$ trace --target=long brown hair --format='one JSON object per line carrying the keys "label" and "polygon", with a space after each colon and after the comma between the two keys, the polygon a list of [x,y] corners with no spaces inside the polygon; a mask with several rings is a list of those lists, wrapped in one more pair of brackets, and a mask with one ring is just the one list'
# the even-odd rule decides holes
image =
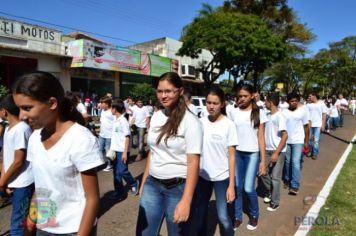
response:
{"label": "long brown hair", "polygon": [[[159,144],[164,136],[165,136],[164,140],[167,146],[168,137],[169,138],[173,136],[177,136],[178,128],[185,114],[186,110],[186,105],[184,99],[184,98],[181,94],[177,102],[170,111],[170,114],[167,121],[160,129],[160,133],[156,141],[156,144]],[[179,89],[183,87],[183,83],[182,80],[178,74],[173,72],[169,72],[162,74],[159,79],[159,82],[164,81],[166,81],[171,84],[175,87]]]}
{"label": "long brown hair", "polygon": [[[254,129],[256,129],[259,127],[260,123],[260,116],[259,118],[260,112],[260,108],[257,106],[255,98],[254,97],[251,101],[252,108],[251,113],[251,118],[250,116],[251,121],[253,124]],[[254,94],[255,91],[252,85],[248,84],[244,84],[239,90],[244,90],[250,93],[250,94]]]}

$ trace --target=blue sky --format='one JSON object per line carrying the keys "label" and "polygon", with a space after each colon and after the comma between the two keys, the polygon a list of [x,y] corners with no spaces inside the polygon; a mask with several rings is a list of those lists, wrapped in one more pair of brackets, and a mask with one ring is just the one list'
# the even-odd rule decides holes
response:
{"label": "blue sky", "polygon": [[[206,2],[214,6],[222,5],[223,0],[207,0],[203,1],[187,0],[174,1],[166,0],[132,0],[128,1],[120,0],[33,0],[29,1],[21,0],[9,0],[1,2],[0,12],[34,19],[110,36],[122,40],[116,40],[97,36],[107,41],[122,46],[126,46],[135,43],[142,42],[166,36],[179,39],[182,27],[190,22],[201,7],[202,2]],[[355,12],[356,6],[356,0],[289,0],[289,4],[295,9],[301,22],[306,23],[318,37],[309,47],[312,53],[316,53],[320,48],[326,48],[329,42],[338,41],[347,36],[351,35],[355,35],[356,16]],[[61,30],[65,33],[71,32],[71,30],[53,26],[49,26]],[[24,19],[18,20],[29,22],[40,25],[44,24]],[[17,19],[15,17],[11,17],[0,13],[0,16]]]}

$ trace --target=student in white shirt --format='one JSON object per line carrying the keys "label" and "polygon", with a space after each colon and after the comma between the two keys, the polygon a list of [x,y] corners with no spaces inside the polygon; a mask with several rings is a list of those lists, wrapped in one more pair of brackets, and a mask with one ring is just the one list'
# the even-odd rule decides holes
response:
{"label": "student in white shirt", "polygon": [[239,144],[237,147],[236,158],[236,176],[237,198],[235,201],[235,217],[234,228],[235,230],[242,224],[243,204],[242,198],[244,190],[248,199],[249,209],[249,221],[247,227],[248,230],[255,230],[257,227],[259,215],[259,210],[258,199],[255,187],[256,173],[260,176],[265,174],[266,169],[265,158],[265,123],[267,120],[265,113],[257,105],[254,99],[254,88],[248,84],[244,84],[238,91],[237,98],[238,96],[237,108],[231,113],[232,117],[231,118],[236,127]]}
{"label": "student in white shirt", "polygon": [[136,181],[130,172],[129,173],[127,162],[130,150],[130,129],[129,124],[127,120],[124,116],[125,110],[125,106],[123,101],[117,101],[112,104],[111,109],[112,113],[116,118],[114,122],[111,140],[111,145],[110,150],[116,151],[116,158],[113,162],[113,172],[115,193],[110,197],[113,199],[119,199],[125,196],[124,190],[123,179],[131,188],[131,192],[134,196],[138,194],[138,190],[139,183],[137,179]]}
{"label": "student in white shirt", "polygon": [[[100,149],[103,154],[103,156],[106,156],[106,153],[109,151],[111,142],[112,129],[115,118],[112,113],[111,110],[112,99],[108,96],[105,96],[100,99],[101,107],[102,110],[100,116],[100,124],[99,141]],[[102,171],[109,171],[112,169],[112,165],[111,161],[107,158],[106,163],[107,163],[105,169]]]}
{"label": "student in white shirt", "polygon": [[200,122],[197,117],[187,110],[183,96],[183,83],[179,75],[173,72],[167,72],[159,78],[158,86],[156,91],[158,99],[164,108],[154,113],[152,117],[148,135],[147,142],[150,147],[150,152],[148,156],[140,190],[141,197],[136,231],[136,235],[149,236],[158,234],[160,229],[163,218],[165,218],[167,225],[168,235],[188,235],[190,230],[194,228],[190,223],[191,213],[191,206],[196,185],[198,181],[200,156],[202,144],[202,131]]}
{"label": "student in white shirt", "polygon": [[269,94],[265,102],[266,106],[269,111],[266,115],[268,120],[265,126],[266,157],[266,163],[267,173],[261,177],[262,183],[265,191],[265,195],[264,202],[269,204],[267,211],[275,211],[279,208],[280,198],[280,186],[286,151],[286,143],[288,135],[286,131],[286,121],[284,115],[278,109],[279,98],[277,94]]}
{"label": "student in white shirt", "polygon": [[150,114],[146,106],[143,106],[143,102],[142,98],[138,98],[136,102],[136,106],[132,109],[133,115],[132,113],[132,118],[130,122],[130,125],[135,125],[138,133],[138,155],[137,155],[135,160],[138,161],[142,160],[146,154],[144,144],[144,138],[146,131],[147,128],[149,128],[150,118]]}
{"label": "student in white shirt", "polygon": [[339,94],[339,98],[336,103],[336,104],[339,108],[339,126],[342,127],[343,127],[344,115],[345,112],[348,111],[348,103],[346,99],[344,98],[342,94]]}
{"label": "student in white shirt", "polygon": [[279,106],[278,104],[278,109],[282,112],[287,109],[288,109],[289,105],[285,100],[286,100],[284,96],[281,96],[280,99]]}
{"label": "student in white shirt", "polygon": [[286,158],[284,166],[284,174],[283,179],[285,187],[289,188],[289,194],[293,195],[297,195],[300,187],[300,180],[301,162],[302,158],[303,150],[309,150],[309,119],[308,110],[305,106],[300,104],[300,96],[294,92],[287,95],[287,101],[289,104],[289,108],[283,113],[286,119],[287,130],[288,136],[287,143]]}
{"label": "student in white shirt", "polygon": [[206,104],[209,115],[200,119],[202,123],[203,133],[203,147],[200,162],[200,176],[197,189],[198,193],[198,217],[199,221],[198,226],[198,235],[207,235],[207,220],[209,203],[213,189],[215,193],[216,205],[221,235],[234,235],[233,224],[232,220],[229,215],[228,208],[228,204],[233,203],[235,196],[235,148],[238,144],[236,130],[233,122],[226,117],[225,104],[225,97],[222,89],[217,87],[210,89],[206,98]]}
{"label": "student in white shirt", "polygon": [[48,72],[34,72],[20,77],[16,82],[13,90],[13,94],[16,105],[20,108],[20,118],[28,120],[31,127],[35,129],[29,140],[27,152],[27,159],[31,163],[35,182],[35,192],[27,222],[28,230],[33,230],[33,226],[37,224],[37,236],[69,234],[82,235],[92,235],[96,233],[96,217],[99,206],[99,189],[96,168],[104,163],[101,155],[96,137],[86,128],[75,122],[82,117],[70,99],[64,96],[64,90],[58,79]]}
{"label": "student in white shirt", "polygon": [[28,124],[20,120],[19,115],[20,111],[16,105],[11,94],[9,94],[2,99],[0,107],[0,117],[3,119],[8,121],[9,125],[5,130],[4,138],[3,161],[0,180],[0,190],[4,191],[6,187],[11,189],[13,191],[12,202],[12,211],[11,218],[10,235],[24,235],[25,229],[23,222],[26,222],[27,216],[29,211],[30,203],[34,189],[33,178],[31,167],[26,159],[26,153],[28,141],[32,131]]}
{"label": "student in white shirt", "polygon": [[318,156],[320,147],[320,138],[321,132],[325,131],[327,111],[327,107],[323,101],[318,99],[318,95],[313,92],[309,94],[309,98],[310,102],[305,106],[308,108],[310,121],[311,121],[310,130],[310,139],[309,143],[310,151],[309,156],[314,160],[316,160]]}
{"label": "student in white shirt", "polygon": [[328,128],[329,133],[331,128],[332,131],[333,130],[339,126],[339,118],[338,105],[336,103],[336,97],[333,96],[331,100],[329,111]]}

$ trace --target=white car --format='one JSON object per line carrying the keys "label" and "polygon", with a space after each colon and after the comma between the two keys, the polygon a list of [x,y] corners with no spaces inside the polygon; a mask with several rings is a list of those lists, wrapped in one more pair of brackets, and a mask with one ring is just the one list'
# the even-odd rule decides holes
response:
{"label": "white car", "polygon": [[192,105],[193,103],[196,107],[198,112],[198,117],[202,117],[206,115],[207,113],[206,102],[205,97],[196,96],[192,96]]}

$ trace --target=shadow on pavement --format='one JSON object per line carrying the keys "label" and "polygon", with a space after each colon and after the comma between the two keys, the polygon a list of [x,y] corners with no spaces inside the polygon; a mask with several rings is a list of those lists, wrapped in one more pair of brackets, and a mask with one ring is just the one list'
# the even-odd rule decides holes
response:
{"label": "shadow on pavement", "polygon": [[10,236],[10,232],[8,229],[6,232],[2,233],[0,232],[1,233],[0,236]]}
{"label": "shadow on pavement", "polygon": [[354,139],[353,143],[351,140],[351,142],[347,140],[340,138],[330,133],[325,133],[323,134],[328,135],[333,138],[342,142],[346,143],[347,144],[351,144],[349,143],[355,144],[356,141]]}

